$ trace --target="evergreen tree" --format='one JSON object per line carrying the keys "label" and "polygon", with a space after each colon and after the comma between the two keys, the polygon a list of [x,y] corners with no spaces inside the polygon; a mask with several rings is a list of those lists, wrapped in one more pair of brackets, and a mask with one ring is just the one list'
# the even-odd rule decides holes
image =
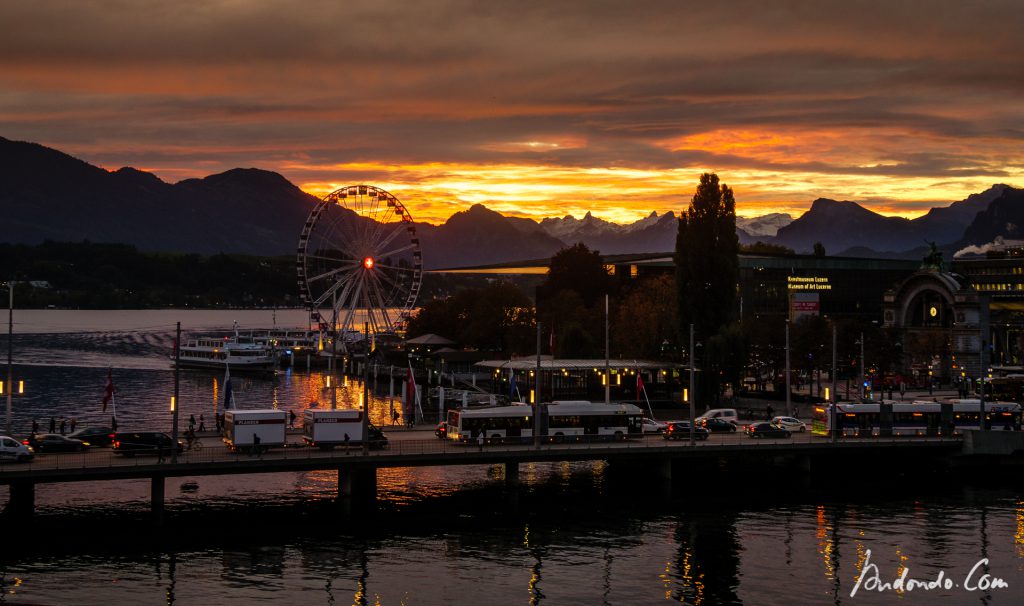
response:
{"label": "evergreen tree", "polygon": [[679,327],[684,333],[693,322],[699,335],[712,336],[735,317],[738,276],[738,262],[739,242],[736,233],[735,203],[732,190],[725,184],[719,185],[718,175],[711,173],[701,174],[699,184],[688,209],[682,213],[679,220],[675,255],[678,301]]}

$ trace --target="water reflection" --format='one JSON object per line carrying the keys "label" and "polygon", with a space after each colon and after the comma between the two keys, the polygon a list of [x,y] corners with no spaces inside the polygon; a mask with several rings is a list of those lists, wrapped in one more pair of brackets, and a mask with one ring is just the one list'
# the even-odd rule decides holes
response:
{"label": "water reflection", "polygon": [[690,604],[740,604],[736,592],[739,582],[739,555],[740,546],[737,539],[735,513],[727,511],[720,511],[713,515],[694,513],[681,516],[676,525],[675,536],[677,547],[675,562],[676,590],[670,595],[671,599]]}

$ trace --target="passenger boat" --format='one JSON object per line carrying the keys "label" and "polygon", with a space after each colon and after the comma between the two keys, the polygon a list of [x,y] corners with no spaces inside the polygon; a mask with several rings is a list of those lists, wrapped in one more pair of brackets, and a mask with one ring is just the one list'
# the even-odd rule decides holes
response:
{"label": "passenger boat", "polygon": [[[265,344],[240,342],[236,331],[234,339],[226,337],[221,338],[203,337],[190,339],[180,346],[179,362],[181,368],[195,368],[224,370],[229,366],[233,372],[272,372],[278,365],[278,352],[273,348]],[[175,360],[172,352],[171,360]]]}

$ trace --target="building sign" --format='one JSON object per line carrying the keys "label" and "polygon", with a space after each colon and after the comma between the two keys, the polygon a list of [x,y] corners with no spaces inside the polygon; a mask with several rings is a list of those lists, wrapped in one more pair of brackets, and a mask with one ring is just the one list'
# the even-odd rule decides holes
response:
{"label": "building sign", "polygon": [[831,285],[827,277],[814,277],[792,276],[787,276],[787,286],[789,291],[826,291],[831,290]]}
{"label": "building sign", "polygon": [[818,293],[808,293],[791,293],[789,297],[789,315],[791,321],[796,322],[802,318],[808,316],[816,316],[820,314],[820,302]]}

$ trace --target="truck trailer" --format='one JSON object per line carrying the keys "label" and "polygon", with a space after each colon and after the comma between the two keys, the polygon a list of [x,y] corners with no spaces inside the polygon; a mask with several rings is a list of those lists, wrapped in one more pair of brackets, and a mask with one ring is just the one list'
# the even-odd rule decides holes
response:
{"label": "truck trailer", "polygon": [[[303,438],[307,445],[328,449],[339,445],[360,444],[364,441],[362,419],[362,411],[350,409],[320,410],[307,409],[303,416]],[[367,424],[370,448],[382,448],[386,446],[387,439],[379,429],[371,424]]]}
{"label": "truck trailer", "polygon": [[225,410],[225,441],[230,448],[237,449],[251,449],[255,444],[255,436],[259,436],[259,444],[261,448],[283,446],[286,442],[286,432],[287,412],[282,410],[268,409],[264,410]]}

